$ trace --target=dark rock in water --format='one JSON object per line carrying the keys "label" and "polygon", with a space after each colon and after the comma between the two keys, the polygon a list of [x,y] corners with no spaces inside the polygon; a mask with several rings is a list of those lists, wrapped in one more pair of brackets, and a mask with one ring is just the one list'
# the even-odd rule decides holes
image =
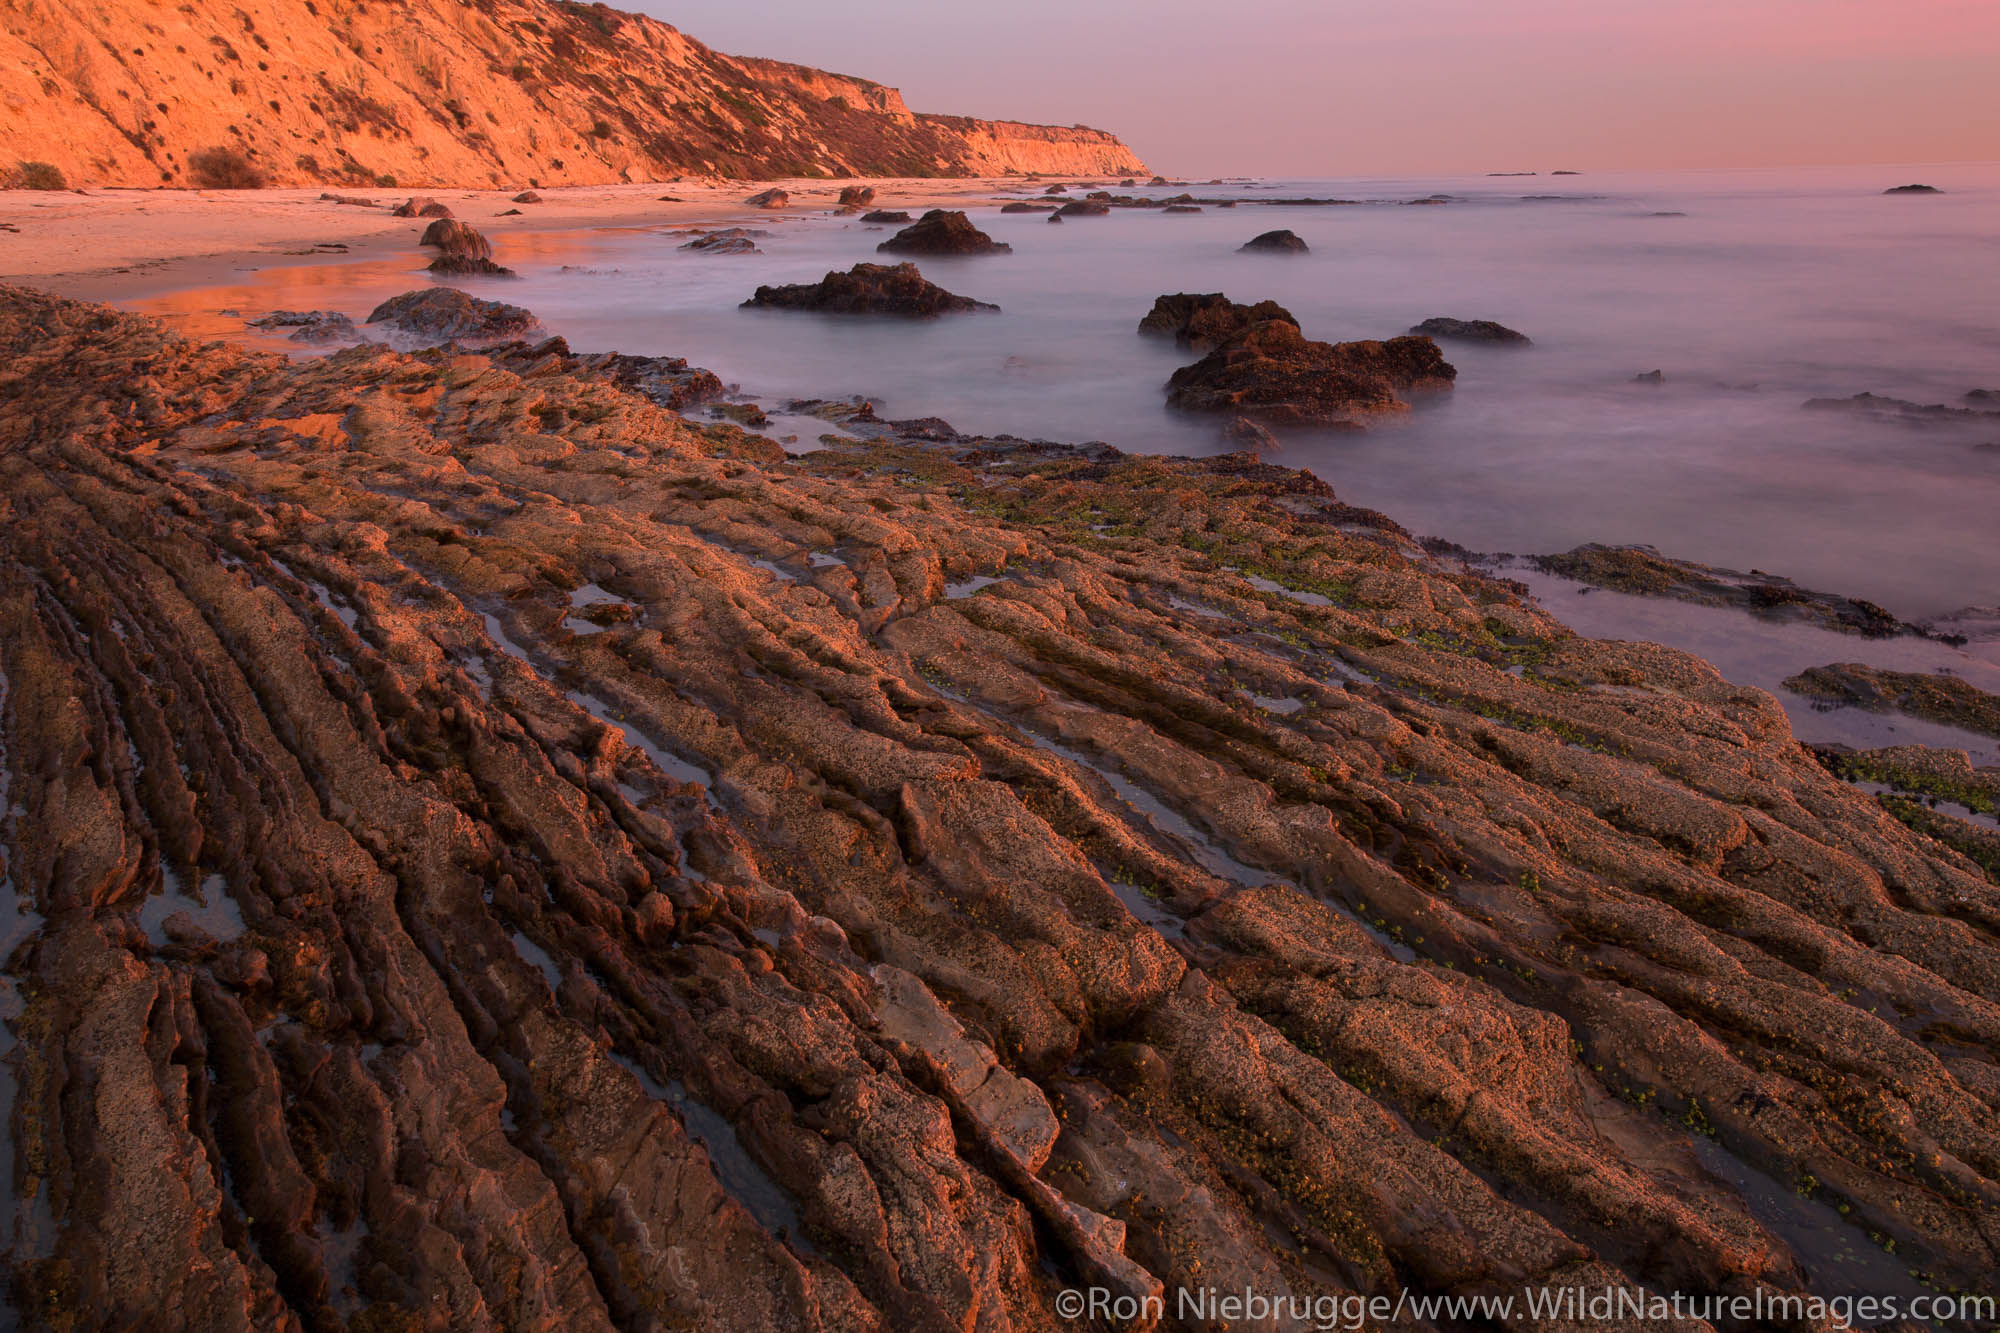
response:
{"label": "dark rock in water", "polygon": [[762,407],[752,401],[712,404],[709,410],[712,415],[750,427],[760,427],[768,424],[768,416]]}
{"label": "dark rock in water", "polygon": [[1153,309],[1139,321],[1138,330],[1142,335],[1171,336],[1180,345],[1206,352],[1255,324],[1274,319],[1297,326],[1298,320],[1285,308],[1269,299],[1250,306],[1234,302],[1221,293],[1179,293],[1157,297]]}
{"label": "dark rock in water", "polygon": [[1111,210],[1108,204],[1091,200],[1074,200],[1064,204],[1053,217],[1095,216],[1108,215]]}
{"label": "dark rock in water", "polygon": [[511,202],[518,204],[534,204],[543,202],[543,198],[536,191],[529,189],[512,196]]}
{"label": "dark rock in water", "polygon": [[1197,205],[1183,204],[1172,204],[1163,209],[1163,214],[1196,214],[1204,212],[1203,208]]}
{"label": "dark rock in water", "polygon": [[[1004,214],[1047,213],[1053,211],[1054,205],[1017,201],[1004,204],[1000,211]],[[906,214],[903,220],[907,220]]]}
{"label": "dark rock in water", "polygon": [[1190,411],[1227,411],[1264,420],[1357,429],[1368,416],[1407,411],[1411,393],[1449,389],[1456,373],[1429,338],[1411,337],[1332,344],[1305,339],[1296,323],[1274,319],[1251,325],[1199,361],[1175,372],[1166,385],[1168,406]]}
{"label": "dark rock in water", "polygon": [[1882,193],[1890,195],[1914,195],[1937,194],[1944,193],[1939,188],[1924,184],[1917,184],[1913,183],[1887,189]]}
{"label": "dark rock in water", "polygon": [[2000,403],[2000,389],[1975,389],[1967,392],[1963,397],[1964,401],[1976,403]]}
{"label": "dark rock in water", "polygon": [[[1809,410],[1852,412],[1883,421],[1916,426],[1980,424],[2000,419],[2000,409],[1982,409],[1955,407],[1945,404],[1923,404],[1913,401],[1864,392],[1845,398],[1812,398],[1802,405]],[[1969,393],[1967,399],[1973,401],[1989,401],[1985,399],[1973,399]]]}
{"label": "dark rock in water", "polygon": [[898,224],[907,224],[913,220],[909,212],[898,210],[875,210],[863,215],[859,220],[865,223]]}
{"label": "dark rock in water", "polygon": [[1309,253],[1309,246],[1291,230],[1280,229],[1263,233],[1238,248],[1240,252],[1263,253]]}
{"label": "dark rock in water", "polygon": [[498,265],[492,260],[490,242],[469,224],[453,219],[446,218],[433,221],[423,234],[419,245],[437,248],[441,254],[428,266],[431,272],[449,275],[480,276],[514,276],[513,271]]}
{"label": "dark rock in water", "polygon": [[789,195],[784,189],[772,188],[752,195],[744,201],[747,206],[766,209],[782,209],[789,205]]}
{"label": "dark rock in water", "polygon": [[447,205],[430,198],[410,198],[390,211],[392,216],[404,218],[452,218],[452,213]]}
{"label": "dark rock in water", "polygon": [[845,273],[829,272],[819,283],[761,286],[743,306],[793,309],[846,314],[877,314],[911,317],[933,317],[941,314],[982,310],[999,310],[997,306],[956,295],[924,279],[915,264],[905,263],[892,266],[861,263]]}
{"label": "dark rock in water", "polygon": [[680,249],[707,253],[738,254],[761,253],[754,239],[769,234],[760,230],[741,228],[727,228],[705,233],[681,245]]}
{"label": "dark rock in water", "polygon": [[427,227],[419,241],[420,246],[434,247],[448,255],[461,255],[479,258],[490,258],[492,254],[490,242],[474,228],[463,222],[448,218],[440,218]]}
{"label": "dark rock in water", "polygon": [[1166,186],[1171,183],[1164,176],[1156,175],[1149,180],[1148,184],[1149,188]]}
{"label": "dark rock in water", "polygon": [[1688,216],[1687,212],[1675,210],[1652,211],[1643,216],[1657,218],[1679,218]]}
{"label": "dark rock in water", "polygon": [[1445,195],[1434,195],[1401,201],[1407,206],[1439,206],[1452,202],[1451,196]]}
{"label": "dark rock in water", "polygon": [[877,246],[878,251],[900,254],[962,256],[1011,252],[1011,245],[997,242],[973,225],[964,212],[933,209],[923,214],[917,222]]}
{"label": "dark rock in water", "polygon": [[1557,170],[1550,173],[1551,176],[1575,176],[1583,173],[1572,170]]}
{"label": "dark rock in water", "polygon": [[1061,224],[1064,220],[1059,211],[1051,214],[1046,221],[1051,224]]}
{"label": "dark rock in water", "polygon": [[1048,187],[1044,193],[1051,196],[1067,193],[1068,187],[1062,184],[1056,184]]}
{"label": "dark rock in water", "polygon": [[289,335],[289,341],[312,344],[340,341],[359,341],[363,339],[348,315],[339,312],[315,310],[311,311],[275,311],[248,322],[251,327],[266,329],[294,329]]}
{"label": "dark rock in water", "polygon": [[1662,369],[1655,369],[1651,371],[1639,373],[1634,376],[1632,382],[1637,383],[1655,385],[1662,385],[1666,381]]}
{"label": "dark rock in water", "polygon": [[877,192],[874,187],[866,185],[852,185],[842,189],[838,198],[838,204],[842,207],[866,207],[874,201]]}
{"label": "dark rock in water", "polygon": [[487,276],[511,278],[517,276],[514,270],[500,265],[490,259],[466,255],[446,254],[436,258],[427,267],[429,272],[447,276]]}
{"label": "dark rock in water", "polygon": [[1229,421],[1223,428],[1224,438],[1236,448],[1262,454],[1281,451],[1282,445],[1274,433],[1267,427],[1246,417],[1238,416]]}
{"label": "dark rock in water", "polygon": [[1894,711],[2000,738],[2000,695],[1984,691],[1957,677],[1933,672],[1907,672],[1882,669],[1856,663],[1841,663],[1811,668],[1783,681],[1785,688],[1834,706],[1850,706],[1876,711]]}
{"label": "dark rock in water", "polygon": [[1532,346],[1531,340],[1526,335],[1490,320],[1463,320],[1444,317],[1432,317],[1411,328],[1408,333],[1438,338],[1520,346]]}
{"label": "dark rock in water", "polygon": [[519,306],[477,298],[449,287],[434,287],[408,292],[385,301],[373,310],[366,321],[433,339],[466,342],[516,337],[539,324],[533,313]]}
{"label": "dark rock in water", "polygon": [[1545,572],[1622,593],[1747,610],[1777,618],[1807,621],[1829,629],[1875,637],[1926,633],[1919,627],[1907,624],[1872,602],[1801,588],[1784,578],[1758,570],[1739,572],[1664,556],[1654,547],[1643,545],[1615,546],[1591,543],[1560,554],[1530,557],[1531,563]]}

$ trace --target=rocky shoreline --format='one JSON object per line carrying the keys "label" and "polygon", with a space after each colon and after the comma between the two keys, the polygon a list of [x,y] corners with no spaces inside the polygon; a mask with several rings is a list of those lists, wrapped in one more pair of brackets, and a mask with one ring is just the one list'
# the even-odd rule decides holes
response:
{"label": "rocky shoreline", "polygon": [[1852,785],[1795,741],[1776,701],[1666,647],[1579,638],[1506,583],[1442,558],[1310,475],[1250,458],[1165,459],[869,420],[797,458],[750,430],[677,416],[715,382],[680,360],[574,356],[558,339],[411,351],[365,344],[308,362],[177,338],[152,321],[12,287],[0,291],[0,655],[5,877],[22,924],[6,966],[14,1042],[12,1303],[30,1328],[134,1321],[162,1328],[1051,1328],[1063,1286],[1427,1294],[1569,1284],[1693,1292],[1982,1289],[2000,1263],[2000,887],[1990,866]]}

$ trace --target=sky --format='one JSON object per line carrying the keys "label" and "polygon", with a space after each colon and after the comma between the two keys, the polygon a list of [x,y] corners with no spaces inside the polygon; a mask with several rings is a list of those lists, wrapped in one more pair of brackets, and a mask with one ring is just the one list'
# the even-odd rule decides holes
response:
{"label": "sky", "polygon": [[913,110],[1095,126],[1116,132],[1155,169],[1171,173],[1330,176],[1564,169],[1593,170],[2000,160],[2000,0],[1237,0],[1014,0],[999,6],[919,0],[612,0],[657,17],[721,51],[789,60],[899,86]]}

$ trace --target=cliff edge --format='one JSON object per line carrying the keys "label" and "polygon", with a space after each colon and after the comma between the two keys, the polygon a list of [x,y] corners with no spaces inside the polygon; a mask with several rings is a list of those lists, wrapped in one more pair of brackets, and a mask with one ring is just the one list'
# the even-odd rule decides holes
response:
{"label": "cliff edge", "polygon": [[1144,171],[1133,151],[1104,131],[912,114],[895,88],[779,61],[724,56],[662,22],[597,5],[521,0],[474,5],[443,0],[195,0],[172,7],[131,0],[0,0],[0,163],[52,161],[73,185],[180,186],[222,183],[193,166],[201,154],[226,148],[272,185],[465,186],[601,184],[694,173],[734,176],[956,176],[1036,172],[1096,174]]}

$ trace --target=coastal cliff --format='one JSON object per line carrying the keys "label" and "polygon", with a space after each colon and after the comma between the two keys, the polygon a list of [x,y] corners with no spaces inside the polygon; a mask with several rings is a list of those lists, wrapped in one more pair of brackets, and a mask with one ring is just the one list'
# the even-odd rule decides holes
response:
{"label": "coastal cliff", "polygon": [[615,183],[692,173],[728,176],[961,176],[1011,173],[1129,174],[1145,167],[1114,135],[1088,128],[1041,126],[912,113],[893,87],[781,62],[724,55],[656,20],[596,5],[517,0],[472,5],[443,0],[197,0],[171,7],[134,0],[0,0],[0,167],[24,160],[52,162],[74,185],[185,186],[224,181],[194,168],[197,155],[225,149],[249,164],[265,183],[483,187]]}
{"label": "coastal cliff", "polygon": [[[1828,1274],[1868,1292],[1957,1291],[1989,1280],[2000,1245],[2000,888],[1981,866],[1846,783],[1795,741],[1779,703],[1668,647],[1579,638],[1511,586],[1450,563],[1313,477],[1240,455],[1184,460],[988,437],[822,403],[851,433],[790,459],[768,438],[669,411],[721,386],[680,361],[572,353],[557,339],[471,351],[360,346],[310,361],[185,340],[141,317],[0,287],[0,885],[6,888],[14,1312],[28,1328],[933,1330],[1070,1328],[1075,1287],[1135,1300],[1203,1288],[1309,1300],[1570,1289],[1772,1299]],[[1519,1315],[1485,1322],[1509,1330],[1709,1328],[1703,1321]]]}

